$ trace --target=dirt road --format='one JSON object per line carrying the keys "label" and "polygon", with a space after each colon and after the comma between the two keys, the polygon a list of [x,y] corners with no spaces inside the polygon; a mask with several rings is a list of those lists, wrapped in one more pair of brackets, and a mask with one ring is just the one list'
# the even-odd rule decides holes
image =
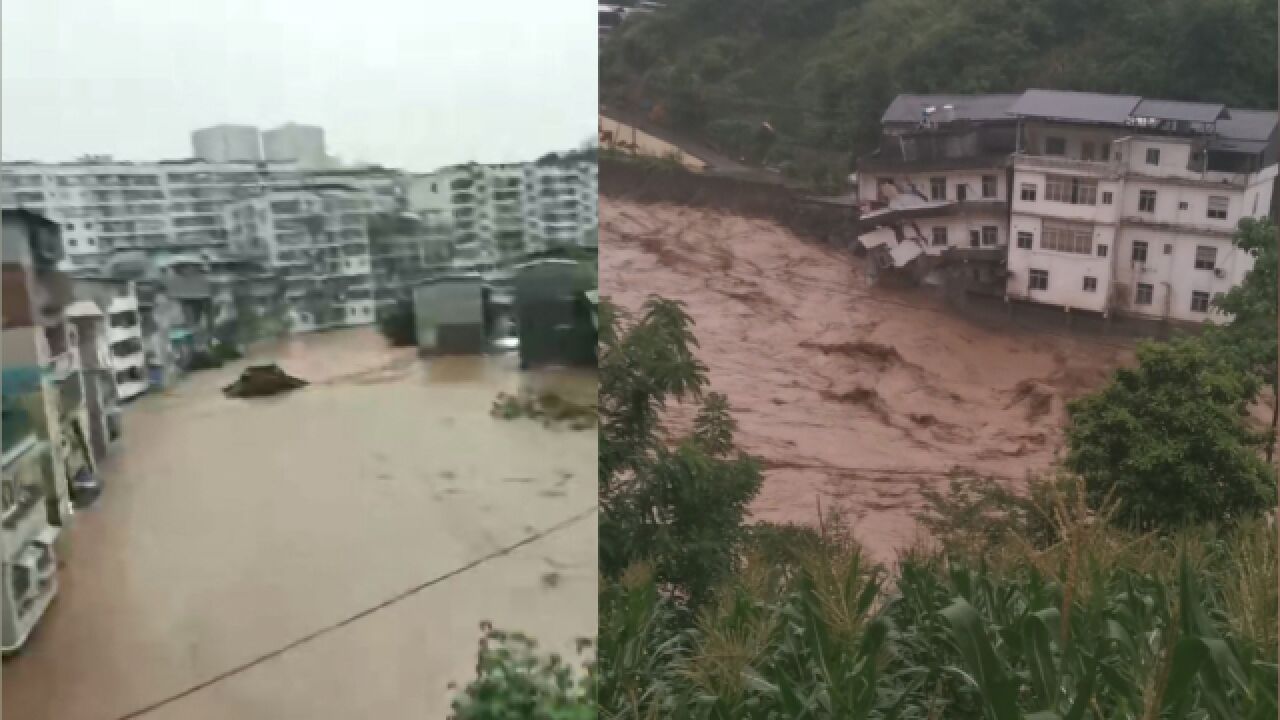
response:
{"label": "dirt road", "polygon": [[766,483],[752,510],[757,519],[815,523],[818,504],[845,512],[857,536],[878,559],[886,560],[919,537],[916,522],[922,486],[941,486],[949,469],[964,467],[1007,478],[1011,484],[1051,464],[1060,445],[1065,400],[1102,384],[1110,370],[1131,356],[1123,346],[1064,336],[992,331],[953,316],[918,293],[870,289],[860,267],[839,251],[802,241],[772,223],[699,209],[631,203],[611,198],[601,200],[601,293],[623,306],[635,309],[650,293],[684,301],[697,324],[701,360],[709,367],[713,388],[727,395],[740,426],[739,445],[767,463]]}
{"label": "dirt road", "polygon": [[[533,634],[549,649],[572,655],[574,637],[595,635],[596,618],[595,432],[548,429],[532,421],[493,419],[488,412],[495,395],[525,382],[510,361],[443,360],[425,364],[410,352],[387,351],[374,331],[361,329],[311,336],[262,352],[313,385],[288,395],[252,401],[225,399],[218,390],[238,373],[239,367],[194,374],[168,393],[144,397],[125,412],[125,446],[106,465],[107,488],[99,504],[75,517],[60,596],[22,654],[3,666],[4,720],[114,720],[330,627],[430,579],[448,576],[420,592],[144,715],[147,720],[339,718],[442,718],[452,695],[446,683],[471,679],[480,621]],[[571,394],[594,395],[592,378],[540,376],[531,379]],[[564,522],[548,536],[501,556],[494,553]]]}

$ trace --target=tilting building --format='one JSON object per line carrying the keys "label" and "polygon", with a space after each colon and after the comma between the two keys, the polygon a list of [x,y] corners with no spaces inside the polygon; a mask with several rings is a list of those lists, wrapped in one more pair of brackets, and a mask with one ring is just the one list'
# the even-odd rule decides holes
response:
{"label": "tilting building", "polygon": [[858,229],[877,269],[940,277],[970,290],[997,292],[1011,299],[1109,315],[1113,313],[1187,322],[1224,319],[1212,306],[1212,299],[1242,281],[1254,259],[1230,241],[1240,219],[1271,215],[1276,176],[1276,112],[1226,108],[1221,104],[1175,102],[1088,93],[1030,90],[1020,95],[946,96],[899,96],[885,113],[880,151],[859,161],[859,194],[865,210]]}

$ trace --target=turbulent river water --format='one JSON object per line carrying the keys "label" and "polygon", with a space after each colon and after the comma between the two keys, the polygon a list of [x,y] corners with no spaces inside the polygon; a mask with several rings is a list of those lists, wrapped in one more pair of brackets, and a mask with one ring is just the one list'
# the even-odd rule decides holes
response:
{"label": "turbulent river water", "polygon": [[[1048,468],[1060,446],[1066,399],[1100,386],[1114,368],[1132,357],[1128,344],[1045,333],[990,329],[968,322],[916,291],[892,291],[870,287],[860,265],[844,252],[803,241],[773,223],[704,209],[638,204],[610,197],[601,201],[601,295],[634,310],[651,294],[682,300],[697,324],[698,356],[708,367],[712,388],[726,395],[739,424],[739,446],[764,461],[766,482],[752,510],[757,519],[811,524],[830,511],[842,513],[863,545],[879,560],[891,560],[896,552],[920,539],[915,519],[921,508],[921,488],[942,486],[951,469],[967,468],[1018,483],[1030,472]],[[677,410],[671,420],[677,426],[690,419]]]}

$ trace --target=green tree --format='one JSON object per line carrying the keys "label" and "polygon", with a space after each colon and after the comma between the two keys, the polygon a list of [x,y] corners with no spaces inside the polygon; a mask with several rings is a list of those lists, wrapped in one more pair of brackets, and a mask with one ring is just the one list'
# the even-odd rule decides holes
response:
{"label": "green tree", "polygon": [[1227,326],[1211,334],[1221,341],[1220,346],[1230,349],[1248,371],[1257,373],[1262,382],[1270,386],[1273,406],[1266,449],[1266,460],[1272,461],[1276,441],[1277,421],[1280,417],[1280,385],[1277,381],[1277,346],[1280,339],[1277,335],[1277,226],[1269,220],[1243,219],[1233,241],[1236,246],[1254,257],[1254,265],[1242,283],[1217,300],[1217,306],[1234,317]]}
{"label": "green tree", "polygon": [[1249,427],[1248,406],[1259,388],[1255,375],[1241,371],[1238,364],[1201,339],[1185,338],[1167,343],[1145,343],[1138,348],[1138,367],[1118,370],[1112,382],[1099,392],[1071,402],[1066,466],[1084,477],[1089,501],[1096,507],[1109,498],[1119,503],[1114,520],[1139,529],[1171,528],[1190,523],[1238,519],[1275,504],[1271,469],[1258,453],[1261,437]]}
{"label": "green tree", "polygon": [[[635,322],[606,302],[601,308],[599,494],[602,510],[599,531],[601,573],[611,581],[640,561],[652,566],[656,582],[673,587],[693,604],[699,602],[734,566],[746,508],[759,490],[761,478],[757,463],[733,447],[734,426],[724,396],[704,392],[707,384],[706,371],[693,354],[697,345],[688,316],[679,302],[656,298],[647,301],[642,316]],[[662,423],[669,402],[700,402],[691,432],[681,438],[668,438]]]}

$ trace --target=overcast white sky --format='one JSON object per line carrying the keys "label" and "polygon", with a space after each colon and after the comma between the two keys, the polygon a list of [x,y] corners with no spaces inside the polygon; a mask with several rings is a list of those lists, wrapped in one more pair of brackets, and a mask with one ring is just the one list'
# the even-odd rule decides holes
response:
{"label": "overcast white sky", "polygon": [[0,149],[5,160],[64,161],[88,152],[138,161],[191,156],[190,131],[222,122],[258,125],[265,129],[290,121],[323,126],[330,155],[418,171],[466,161],[495,162],[530,160],[550,151],[577,147],[597,132],[597,39],[595,6],[586,0],[362,0],[351,2],[294,0],[4,0],[2,21],[2,119]]}

